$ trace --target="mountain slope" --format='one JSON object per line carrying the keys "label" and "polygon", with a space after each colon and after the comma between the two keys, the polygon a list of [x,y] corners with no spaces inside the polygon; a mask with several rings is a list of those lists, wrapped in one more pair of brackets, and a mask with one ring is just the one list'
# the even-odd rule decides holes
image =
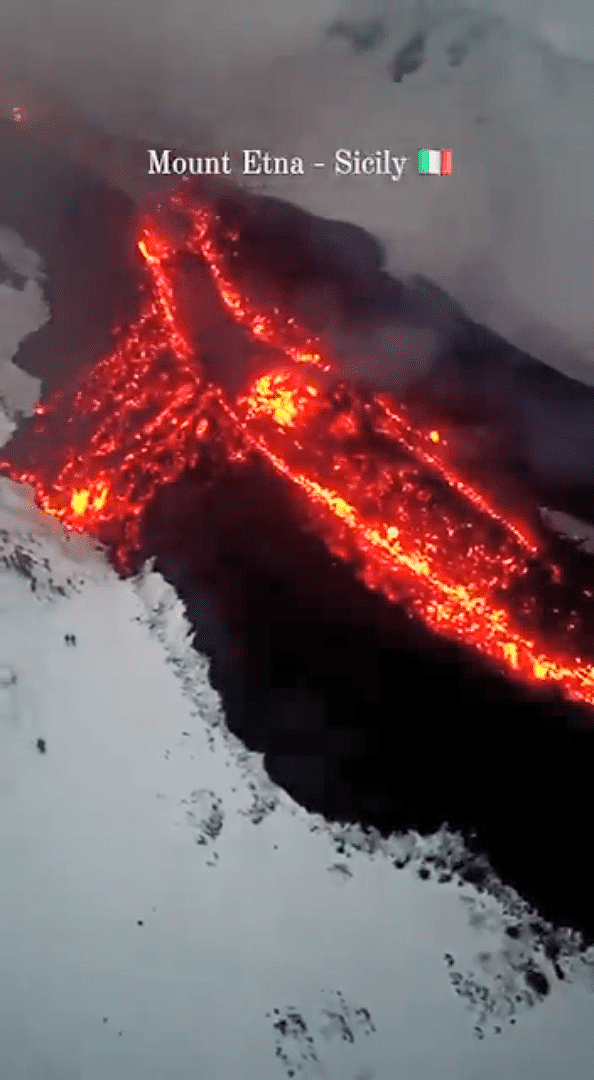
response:
{"label": "mountain slope", "polygon": [[[590,1038],[594,959],[575,933],[551,928],[445,828],[433,836],[390,836],[329,822],[304,812],[265,776],[260,757],[249,753],[227,730],[220,700],[209,685],[207,660],[191,646],[191,629],[176,594],[148,564],[135,580],[119,580],[100,548],[86,537],[69,535],[32,505],[28,491],[2,479],[0,483],[0,845],[0,946],[5,976],[1,1003],[0,1074],[7,1080],[195,1080],[279,1079],[292,1076],[346,1080],[497,1078],[503,1071],[514,1080],[583,1080],[591,1074]],[[17,334],[34,328],[39,312]]]}
{"label": "mountain slope", "polygon": [[[172,589],[147,567],[134,582],[119,581],[97,551],[83,555],[79,541],[34,533],[26,499],[1,482],[0,525],[31,559],[26,572],[14,565],[0,569],[2,821],[0,847],[5,885],[0,897],[0,938],[6,979],[3,1000],[2,1075],[8,1078],[76,1077],[235,1080],[292,1076],[388,1080],[396,1072],[408,1077],[499,1076],[503,1060],[510,1077],[587,1077],[583,1054],[569,1048],[589,1032],[591,963],[575,935],[555,934],[481,863],[472,863],[459,840],[444,831],[434,837],[382,837],[309,816],[266,780],[259,761],[228,733],[217,697],[208,685],[207,663],[189,647],[190,628]],[[55,589],[30,588],[48,570]],[[471,1011],[466,1019],[452,988]],[[500,1044],[482,1038],[501,1031]]]}

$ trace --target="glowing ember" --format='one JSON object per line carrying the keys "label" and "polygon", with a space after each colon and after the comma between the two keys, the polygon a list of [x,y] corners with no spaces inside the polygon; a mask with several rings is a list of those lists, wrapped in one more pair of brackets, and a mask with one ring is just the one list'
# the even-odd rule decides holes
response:
{"label": "glowing ember", "polygon": [[89,506],[95,511],[101,510],[105,504],[108,492],[108,486],[101,487],[97,495],[93,496],[88,489],[73,492],[70,501],[70,507],[74,516],[79,517],[85,514]]}
{"label": "glowing ember", "polygon": [[[333,368],[317,341],[279,309],[263,312],[234,285],[227,248],[239,238],[227,235],[220,244],[221,222],[211,213],[178,192],[172,203],[188,214],[190,227],[184,250],[205,260],[225,308],[257,341],[275,349],[284,366],[263,373],[248,391],[231,403],[219,388],[207,385],[194,349],[182,334],[177,316],[172,259],[180,253],[148,220],[142,223],[137,247],[147,269],[147,285],[139,318],[119,339],[117,346],[70,394],[59,394],[38,408],[31,467],[22,472],[4,463],[13,479],[32,484],[39,506],[60,518],[66,527],[105,533],[106,526],[118,529],[116,552],[122,564],[137,544],[142,513],[160,486],[172,482],[198,463],[205,445],[238,464],[256,453],[292,485],[307,515],[334,555],[350,562],[365,583],[393,601],[404,601],[410,612],[437,631],[465,643],[525,682],[555,682],[569,698],[594,704],[594,667],[571,653],[580,624],[575,610],[566,623],[546,636],[537,617],[538,601],[528,582],[539,544],[525,524],[506,517],[460,476],[443,455],[446,442],[437,430],[416,430],[407,413],[386,394],[368,394],[340,383],[328,394],[302,373],[303,365],[326,372]],[[49,476],[47,442],[58,434],[65,439],[62,461]],[[559,581],[554,568],[544,568],[552,591]]]}
{"label": "glowing ember", "polygon": [[259,416],[269,415],[279,426],[295,426],[298,420],[302,420],[312,412],[312,400],[319,396],[319,389],[311,384],[301,384],[292,372],[279,371],[261,376],[245,397],[239,398],[239,405],[247,404],[246,421]]}
{"label": "glowing ember", "polygon": [[[309,335],[301,328],[293,317],[282,315],[277,307],[267,314],[257,310],[247,297],[242,295],[234,284],[226,266],[222,252],[218,250],[212,235],[213,226],[218,223],[206,209],[189,205],[182,195],[173,195],[172,202],[187,211],[191,217],[193,232],[188,242],[188,249],[200,254],[207,262],[221,299],[232,316],[249,330],[257,341],[280,348],[292,362],[316,366],[325,371],[330,371],[330,363],[321,355],[319,339]],[[227,233],[227,240],[238,241],[237,234]]]}

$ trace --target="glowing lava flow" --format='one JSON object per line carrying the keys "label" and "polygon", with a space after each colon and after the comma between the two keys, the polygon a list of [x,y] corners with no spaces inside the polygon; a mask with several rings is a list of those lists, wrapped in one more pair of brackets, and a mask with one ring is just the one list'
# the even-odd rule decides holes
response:
{"label": "glowing lava flow", "polygon": [[[147,221],[142,228],[138,246],[151,271],[154,285],[145,295],[139,317],[118,342],[113,352],[101,360],[72,393],[58,393],[38,408],[31,468],[20,471],[3,462],[13,479],[32,485],[38,505],[72,529],[94,531],[111,522],[120,525],[116,550],[123,565],[127,552],[136,545],[142,512],[160,486],[173,481],[199,460],[201,445],[208,431],[208,409],[218,392],[205,384],[191,348],[177,327],[173,291],[161,264],[169,250]],[[50,476],[47,463],[58,456],[50,440],[57,434],[62,437],[64,463]]]}
{"label": "glowing lava flow", "polygon": [[318,388],[295,378],[294,372],[280,370],[261,376],[247,394],[238,398],[238,404],[247,406],[244,416],[244,421],[267,415],[280,427],[294,427],[299,422],[303,422],[308,412],[311,416],[314,411],[314,404],[319,396]]}
{"label": "glowing lava flow", "polygon": [[[319,339],[309,335],[301,328],[293,317],[283,315],[277,307],[267,314],[259,310],[235,285],[225,266],[225,260],[212,235],[214,225],[219,222],[205,207],[194,208],[180,195],[173,195],[172,200],[173,204],[191,215],[193,231],[188,240],[188,249],[201,255],[207,263],[222,301],[234,319],[249,330],[256,341],[281,349],[291,362],[318,367],[327,373],[331,366],[321,353]],[[233,242],[239,239],[238,233],[227,232],[227,239]]]}
{"label": "glowing lava flow", "polygon": [[[57,395],[38,409],[38,449],[31,468],[20,472],[4,463],[13,478],[33,485],[39,506],[60,518],[67,527],[105,533],[105,525],[119,526],[116,545],[121,559],[137,544],[141,515],[157,490],[197,464],[205,444],[220,448],[227,460],[239,462],[255,452],[293,485],[314,525],[333,554],[350,562],[367,585],[394,601],[405,601],[409,611],[433,629],[466,643],[524,681],[556,683],[570,699],[594,704],[594,668],[559,645],[546,642],[536,622],[524,631],[504,600],[516,583],[526,579],[538,545],[525,527],[504,517],[439,455],[440,432],[416,430],[388,395],[368,394],[339,383],[330,394],[322,393],[311,376],[331,369],[317,341],[276,308],[264,314],[234,285],[225,254],[214,233],[221,223],[211,214],[176,195],[173,203],[190,214],[191,228],[184,250],[204,258],[226,309],[255,338],[280,352],[284,366],[267,373],[233,403],[218,388],[207,385],[193,349],[180,330],[176,310],[171,259],[179,253],[146,221],[137,246],[151,277],[138,319],[72,394]],[[65,437],[64,464],[48,477],[48,441]]]}
{"label": "glowing lava flow", "polygon": [[[192,223],[192,233],[187,246],[198,253],[207,264],[220,297],[233,319],[250,332],[255,340],[271,344],[282,351],[288,360],[317,367],[326,372],[332,371],[332,365],[321,355],[319,339],[310,337],[293,316],[284,316],[276,307],[269,313],[262,313],[242,295],[233,283],[223,254],[214,241],[212,233],[219,221],[204,207],[196,208],[179,194],[173,197],[174,204],[187,211]],[[397,413],[394,403],[385,395],[377,394],[374,399],[376,410],[376,429],[394,439],[418,459],[433,469],[478,510],[505,526],[516,538],[529,554],[537,555],[538,543],[525,526],[503,518],[484,496],[465,483],[429,445],[439,442],[439,433],[432,431],[426,433],[416,432],[402,409]],[[228,232],[226,238],[231,244],[239,239],[236,233]]]}
{"label": "glowing lava flow", "polygon": [[[417,432],[387,395],[375,394],[366,409],[372,430],[393,440],[443,480],[476,511],[502,527],[512,543],[509,550],[499,550],[491,560],[484,544],[464,537],[461,546],[453,543],[457,528],[437,512],[446,530],[435,528],[437,521],[428,522],[418,501],[414,509],[420,530],[414,529],[415,519],[406,506],[402,484],[399,488],[392,518],[373,526],[335,489],[346,460],[340,455],[331,461],[332,487],[288,464],[296,449],[303,449],[304,435],[276,455],[264,435],[250,441],[277,471],[293,482],[327,521],[317,520],[331,551],[340,557],[353,559],[354,549],[364,558],[360,573],[368,586],[379,589],[391,599],[401,599],[403,578],[408,582],[408,607],[428,625],[470,644],[482,653],[531,681],[551,680],[561,685],[569,697],[594,704],[594,667],[582,661],[552,657],[536,642],[537,635],[528,636],[513,628],[511,616],[494,598],[495,588],[506,589],[512,578],[526,572],[522,554],[537,556],[539,545],[524,524],[504,518],[481,493],[474,490],[434,451],[441,438],[434,428],[426,433]],[[175,204],[187,210],[194,227],[190,245],[206,261],[220,296],[233,317],[258,339],[272,343],[289,358],[330,371],[332,366],[323,358],[316,342],[304,334],[293,317],[284,318],[277,308],[267,315],[257,311],[236,288],[211,233],[216,222],[204,208],[194,208],[177,195]],[[282,427],[293,426],[293,416],[288,425],[278,417],[287,416],[286,389],[279,390],[276,413],[269,399],[271,384],[268,380],[260,412],[273,416]],[[350,493],[369,503],[374,484],[358,475],[353,485],[352,461],[347,463],[351,474]],[[345,436],[356,436],[359,427],[350,410],[337,419]],[[463,568],[470,583],[462,586],[446,569],[455,553],[454,568]],[[386,474],[391,470],[384,465],[384,496],[394,489],[394,469],[385,487]],[[251,397],[252,409],[244,419],[251,420],[257,413],[257,398]],[[403,532],[394,522],[399,510],[404,522]],[[417,485],[412,497],[422,497],[422,488]],[[238,237],[228,233],[228,241],[235,242]],[[345,529],[352,542],[345,545]],[[320,443],[327,449],[327,435]]]}
{"label": "glowing lava flow", "polygon": [[[536,646],[535,642],[513,629],[509,615],[503,608],[494,606],[487,594],[449,580],[427,555],[406,550],[399,538],[399,529],[393,525],[370,526],[352,505],[328,488],[305,475],[292,472],[284,461],[262,446],[262,450],[272,465],[301,488],[310,500],[339,520],[354,534],[356,548],[368,558],[364,580],[370,587],[379,588],[391,598],[400,599],[398,590],[403,574],[408,577],[416,594],[409,602],[411,609],[430,627],[461,639],[488,657],[505,661],[514,672],[535,680],[551,680],[562,684],[568,696],[576,700],[594,703],[594,667],[581,662],[564,663],[552,658]],[[344,555],[343,549],[329,538],[329,547],[338,555]],[[397,587],[390,590],[391,577]]]}

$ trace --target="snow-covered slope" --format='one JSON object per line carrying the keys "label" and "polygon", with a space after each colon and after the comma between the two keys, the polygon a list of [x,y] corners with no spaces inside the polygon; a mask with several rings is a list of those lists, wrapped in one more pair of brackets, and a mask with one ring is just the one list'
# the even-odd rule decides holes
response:
{"label": "snow-covered slope", "polygon": [[[398,276],[421,273],[448,290],[474,318],[547,363],[586,382],[593,383],[594,332],[588,283],[591,277],[593,223],[589,179],[594,152],[593,129],[589,119],[594,103],[593,66],[560,53],[564,12],[558,11],[558,34],[539,38],[544,23],[525,17],[515,26],[516,11],[504,3],[477,12],[419,5],[408,21],[387,17],[388,30],[373,49],[351,52],[343,35],[338,54],[291,64],[274,89],[274,118],[243,95],[232,122],[225,113],[214,126],[218,141],[233,146],[272,146],[273,152],[300,153],[306,161],[328,161],[326,170],[307,168],[304,177],[251,178],[251,186],[293,201],[316,213],[362,225],[386,246],[388,270]],[[340,146],[370,153],[385,147],[410,158],[401,183],[381,177],[334,176],[331,171],[332,152]],[[417,175],[417,150],[421,147],[453,147],[454,174],[444,180]]]}
{"label": "snow-covered slope", "polygon": [[541,513],[543,520],[551,529],[570,540],[586,553],[594,554],[594,528],[572,515],[559,511],[552,511],[546,508],[542,508]]}
{"label": "snow-covered slope", "polygon": [[[585,1080],[592,1068],[589,1053],[594,961],[570,934],[558,935],[557,971],[541,950],[554,936],[484,865],[485,893],[463,880],[469,862],[460,841],[445,831],[426,840],[414,835],[387,840],[311,817],[267,781],[258,757],[248,754],[226,728],[219,700],[208,684],[208,664],[189,647],[190,628],[172,589],[147,566],[135,582],[120,581],[96,551],[82,561],[79,541],[39,532],[37,514],[8,482],[0,482],[0,535],[31,560],[0,568],[0,714],[3,889],[0,894],[0,950],[3,960],[1,1073],[8,1080],[90,1076],[107,1080],[278,1079],[290,1075],[338,1080],[486,1077],[557,1079],[560,1073]],[[54,589],[31,587],[50,575]]]}
{"label": "snow-covered slope", "polygon": [[21,341],[29,334],[44,324],[50,318],[50,311],[42,292],[43,273],[41,269],[39,256],[25,246],[21,237],[9,229],[0,226],[0,445],[4,444],[14,428],[10,417],[17,413],[29,414],[39,397],[40,382],[23,372],[12,360]]}

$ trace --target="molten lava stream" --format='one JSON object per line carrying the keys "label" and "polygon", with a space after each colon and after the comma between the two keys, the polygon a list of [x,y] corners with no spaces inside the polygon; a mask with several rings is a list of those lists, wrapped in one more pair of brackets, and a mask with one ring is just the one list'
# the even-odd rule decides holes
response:
{"label": "molten lava stream", "polygon": [[[171,197],[173,205],[187,213],[193,229],[187,243],[188,249],[200,255],[206,262],[221,300],[235,321],[244,327],[257,342],[268,344],[281,351],[289,361],[315,367],[325,372],[332,371],[332,365],[322,354],[320,341],[306,332],[292,316],[284,316],[277,307],[268,312],[262,312],[235,286],[224,252],[216,242],[215,233],[221,224],[219,218],[206,208],[194,206],[185,190]],[[416,432],[402,409],[398,412],[394,403],[387,394],[377,394],[374,400],[376,416],[375,429],[392,438],[438,472],[449,485],[453,487],[478,510],[505,525],[532,556],[537,554],[538,543],[525,526],[504,518],[489,502],[487,498],[464,482],[435,451],[436,432]],[[235,243],[239,238],[237,234],[228,231],[225,236],[227,243]]]}
{"label": "molten lava stream", "polygon": [[[292,481],[306,497],[331,551],[341,558],[361,556],[360,575],[369,587],[381,590],[389,599],[401,599],[403,579],[409,582],[409,608],[430,627],[458,638],[530,682],[552,681],[560,685],[568,697],[594,705],[594,666],[577,659],[548,654],[544,644],[514,628],[511,616],[496,600],[493,591],[507,588],[512,578],[526,572],[523,554],[538,556],[538,542],[526,525],[504,517],[483,494],[473,489],[435,452],[439,432],[417,432],[387,394],[377,394],[367,406],[373,431],[388,437],[441,478],[479,514],[502,526],[516,551],[499,550],[493,559],[479,543],[471,542],[455,553],[452,541],[456,528],[449,523],[444,536],[424,525],[421,536],[413,527],[415,518],[408,513],[403,529],[392,517],[372,525],[356,508],[357,501],[369,499],[369,491],[350,477],[349,499],[336,490],[342,468],[335,459],[324,479],[290,466],[291,448],[302,445],[296,439],[280,454],[274,453],[264,434],[248,440],[278,472]],[[285,317],[277,308],[262,313],[235,285],[224,253],[214,234],[221,221],[204,207],[195,207],[181,192],[173,197],[174,205],[187,211],[193,226],[189,247],[205,259],[220,297],[234,319],[257,339],[281,350],[289,361],[311,365],[327,372],[332,367],[322,354],[319,341],[302,330],[293,317]],[[276,400],[270,375],[248,395],[250,421],[259,411],[286,428],[296,425],[298,409],[288,404],[290,392],[276,375]],[[472,581],[463,586],[451,575],[452,566]],[[339,420],[347,432],[357,421],[345,413]],[[312,398],[319,396],[316,386],[307,387]],[[235,242],[239,237],[228,232],[225,240]],[[400,518],[404,512],[404,499],[400,498]],[[416,506],[417,522],[423,517]],[[302,431],[302,442],[309,441]]]}
{"label": "molten lava stream", "polygon": [[[193,227],[186,247],[206,259],[219,294],[234,318],[285,358],[285,367],[262,376],[247,393],[231,404],[220,389],[206,384],[192,348],[179,329],[172,278],[167,269],[176,251],[148,220],[143,223],[138,248],[151,275],[140,314],[111,355],[104,358],[72,394],[57,395],[38,409],[36,435],[40,449],[26,472],[5,464],[14,479],[32,484],[40,507],[60,518],[67,527],[99,532],[110,523],[122,527],[117,550],[121,563],[137,543],[141,514],[160,486],[171,482],[198,462],[204,442],[223,450],[228,461],[240,461],[255,452],[292,484],[332,553],[353,563],[362,580],[392,601],[405,599],[410,611],[431,628],[469,645],[526,682],[556,682],[570,699],[594,704],[594,668],[580,660],[570,660],[519,629],[500,598],[527,571],[526,559],[537,550],[527,530],[503,517],[435,452],[438,432],[417,432],[386,395],[368,396],[344,386],[324,395],[305,369],[330,370],[317,342],[277,309],[261,314],[235,287],[213,233],[217,220],[200,208],[191,210]],[[65,464],[51,477],[47,475],[47,442],[57,430],[66,434]]]}
{"label": "molten lava stream", "polygon": [[[101,360],[73,391],[58,393],[36,410],[35,440],[31,452],[32,467],[21,471],[4,462],[13,479],[32,484],[39,507],[59,518],[69,528],[105,534],[105,525],[119,524],[116,553],[124,566],[127,552],[136,546],[142,512],[160,486],[171,482],[197,463],[219,391],[206,385],[191,347],[178,329],[172,288],[161,264],[168,250],[149,222],[144,223],[138,245],[153,278],[145,293],[139,317],[118,342],[113,352]],[[56,431],[64,444],[63,464],[49,475],[47,463],[56,459]]]}
{"label": "molten lava stream", "polygon": [[[495,551],[490,551],[485,539],[470,534],[478,532],[476,521],[460,519],[431,503],[431,496],[424,487],[406,483],[397,488],[398,470],[383,466],[377,478],[369,479],[364,460],[359,471],[352,460],[339,453],[326,453],[325,477],[311,453],[309,469],[296,463],[295,442],[287,440],[278,451],[279,433],[246,432],[247,442],[304,495],[309,514],[333,554],[354,564],[367,586],[382,592],[390,601],[405,601],[409,609],[429,627],[470,646],[527,682],[555,681],[572,700],[594,704],[594,668],[589,664],[553,655],[536,637],[520,631],[495,594],[507,588],[515,576],[524,573],[523,556],[514,536]],[[374,501],[379,506],[387,502],[392,512],[387,516],[369,512]],[[309,442],[306,431],[297,445],[302,448]],[[359,506],[366,505],[365,515]]]}

